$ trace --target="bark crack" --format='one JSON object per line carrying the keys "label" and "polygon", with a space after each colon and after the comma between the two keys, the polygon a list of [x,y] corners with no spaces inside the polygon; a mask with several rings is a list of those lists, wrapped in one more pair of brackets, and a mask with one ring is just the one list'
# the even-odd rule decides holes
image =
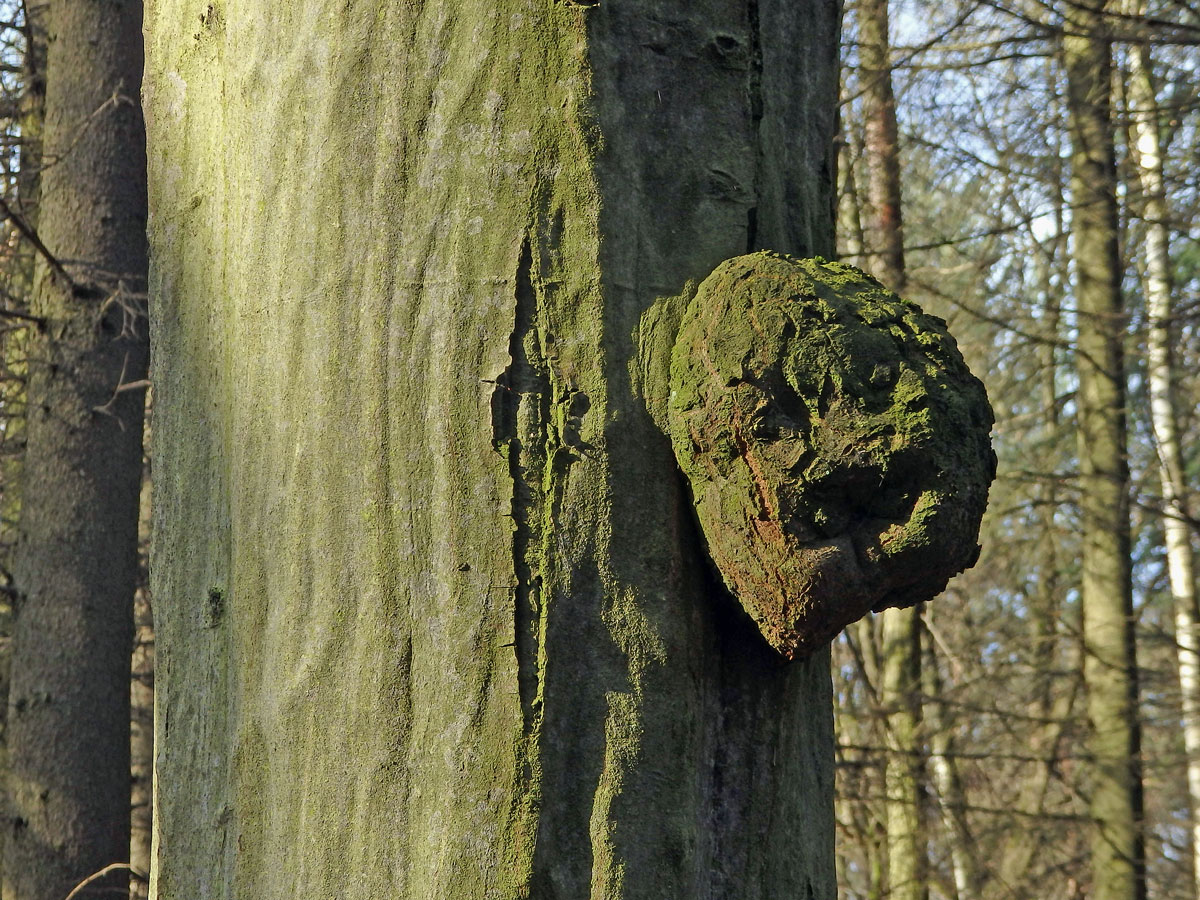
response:
{"label": "bark crack", "polygon": [[537,329],[537,293],[533,282],[531,245],[527,237],[522,245],[515,280],[514,325],[509,344],[510,363],[496,381],[492,397],[493,445],[507,460],[513,487],[511,514],[513,522],[514,606],[514,649],[516,657],[518,689],[526,739],[536,735],[540,718],[541,695],[540,650],[542,635],[542,514],[544,503],[543,474],[546,467],[550,412],[550,380]]}

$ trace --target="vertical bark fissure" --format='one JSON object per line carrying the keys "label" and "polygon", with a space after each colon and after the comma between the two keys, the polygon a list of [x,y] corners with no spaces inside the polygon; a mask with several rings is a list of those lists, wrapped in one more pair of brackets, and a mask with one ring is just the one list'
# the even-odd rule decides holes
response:
{"label": "vertical bark fissure", "polygon": [[532,278],[532,252],[528,236],[522,244],[515,280],[514,326],[510,338],[510,365],[498,379],[493,398],[494,445],[506,455],[512,480],[513,559],[516,584],[514,590],[514,649],[517,663],[518,683],[526,740],[535,737],[540,716],[541,671],[539,662],[542,612],[540,551],[542,524],[543,491],[550,384],[536,334],[537,299]]}
{"label": "vertical bark fissure", "polygon": [[[547,296],[545,244],[557,242],[561,222],[544,236],[533,226],[522,241],[514,282],[514,320],[509,342],[510,364],[497,380],[493,401],[494,446],[506,456],[512,485],[514,640],[517,686],[522,717],[513,825],[536,843],[528,857],[520,861],[536,890],[547,889],[547,868],[553,864],[554,847],[543,847],[542,828],[531,823],[550,815],[545,812],[544,732],[547,683],[547,645],[554,562],[553,537],[563,485],[561,463],[564,436],[558,424],[568,413],[557,408],[564,401],[547,347],[551,340],[545,328]],[[546,219],[544,197],[534,218]]]}

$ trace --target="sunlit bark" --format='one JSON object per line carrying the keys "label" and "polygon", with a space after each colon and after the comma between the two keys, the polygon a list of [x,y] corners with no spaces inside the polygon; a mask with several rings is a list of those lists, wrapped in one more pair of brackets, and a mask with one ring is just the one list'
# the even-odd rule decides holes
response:
{"label": "sunlit bark", "polygon": [[1141,737],[1132,608],[1128,472],[1125,413],[1125,375],[1122,349],[1126,319],[1122,303],[1113,132],[1110,114],[1111,48],[1106,36],[1103,3],[1088,0],[1072,7],[1070,32],[1063,40],[1069,126],[1072,147],[1070,188],[1077,329],[1076,359],[1079,383],[1077,405],[1080,474],[1079,504],[1082,521],[1081,598],[1083,614],[1084,668],[1090,729],[1090,811],[1093,822],[1091,896],[1099,900],[1141,900],[1145,895],[1145,866],[1142,827]]}
{"label": "sunlit bark", "polygon": [[[1200,611],[1197,606],[1192,534],[1174,384],[1172,279],[1168,229],[1169,213],[1163,178],[1163,150],[1160,134],[1160,113],[1154,83],[1150,50],[1147,44],[1132,44],[1128,52],[1128,76],[1125,86],[1131,124],[1130,148],[1141,187],[1141,211],[1145,227],[1143,282],[1148,314],[1147,361],[1151,417],[1159,465],[1159,477],[1163,495],[1163,521],[1170,588],[1173,600],[1184,741],[1191,820],[1191,835],[1196,896],[1200,896]],[[1144,1],[1132,0],[1125,7],[1130,15],[1144,15]]]}
{"label": "sunlit bark", "polygon": [[749,247],[831,255],[837,4],[833,0],[363,3],[264,0],[212,5],[154,0],[147,14],[155,354],[156,809],[152,896],[449,900],[834,897],[829,655],[784,666],[711,577],[669,442],[650,414],[637,341],[646,310]]}

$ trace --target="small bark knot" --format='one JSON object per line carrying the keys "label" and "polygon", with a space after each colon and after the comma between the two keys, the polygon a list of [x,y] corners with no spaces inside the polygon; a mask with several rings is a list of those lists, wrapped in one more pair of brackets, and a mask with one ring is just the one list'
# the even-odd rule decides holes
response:
{"label": "small bark knot", "polygon": [[789,659],[808,655],[866,613],[933,599],[954,575],[973,565],[979,554],[977,535],[997,463],[988,437],[994,419],[982,383],[970,373],[943,320],[926,314],[851,265],[763,252],[724,261],[700,286],[682,319],[671,358],[669,424],[676,458],[687,478],[708,551],[727,586],[773,648]]}

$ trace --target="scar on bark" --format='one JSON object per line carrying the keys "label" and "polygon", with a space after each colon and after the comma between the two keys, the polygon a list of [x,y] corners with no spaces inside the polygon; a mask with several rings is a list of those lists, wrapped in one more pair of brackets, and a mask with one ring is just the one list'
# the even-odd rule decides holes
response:
{"label": "scar on bark", "polygon": [[672,347],[665,421],[679,466],[685,474],[708,553],[728,588],[772,647],[789,660],[810,654],[867,612],[932,600],[954,575],[973,565],[979,554],[977,536],[996,462],[988,436],[994,419],[982,383],[971,374],[945,324],[851,265],[761,252],[725,261],[700,285],[682,313]]}

